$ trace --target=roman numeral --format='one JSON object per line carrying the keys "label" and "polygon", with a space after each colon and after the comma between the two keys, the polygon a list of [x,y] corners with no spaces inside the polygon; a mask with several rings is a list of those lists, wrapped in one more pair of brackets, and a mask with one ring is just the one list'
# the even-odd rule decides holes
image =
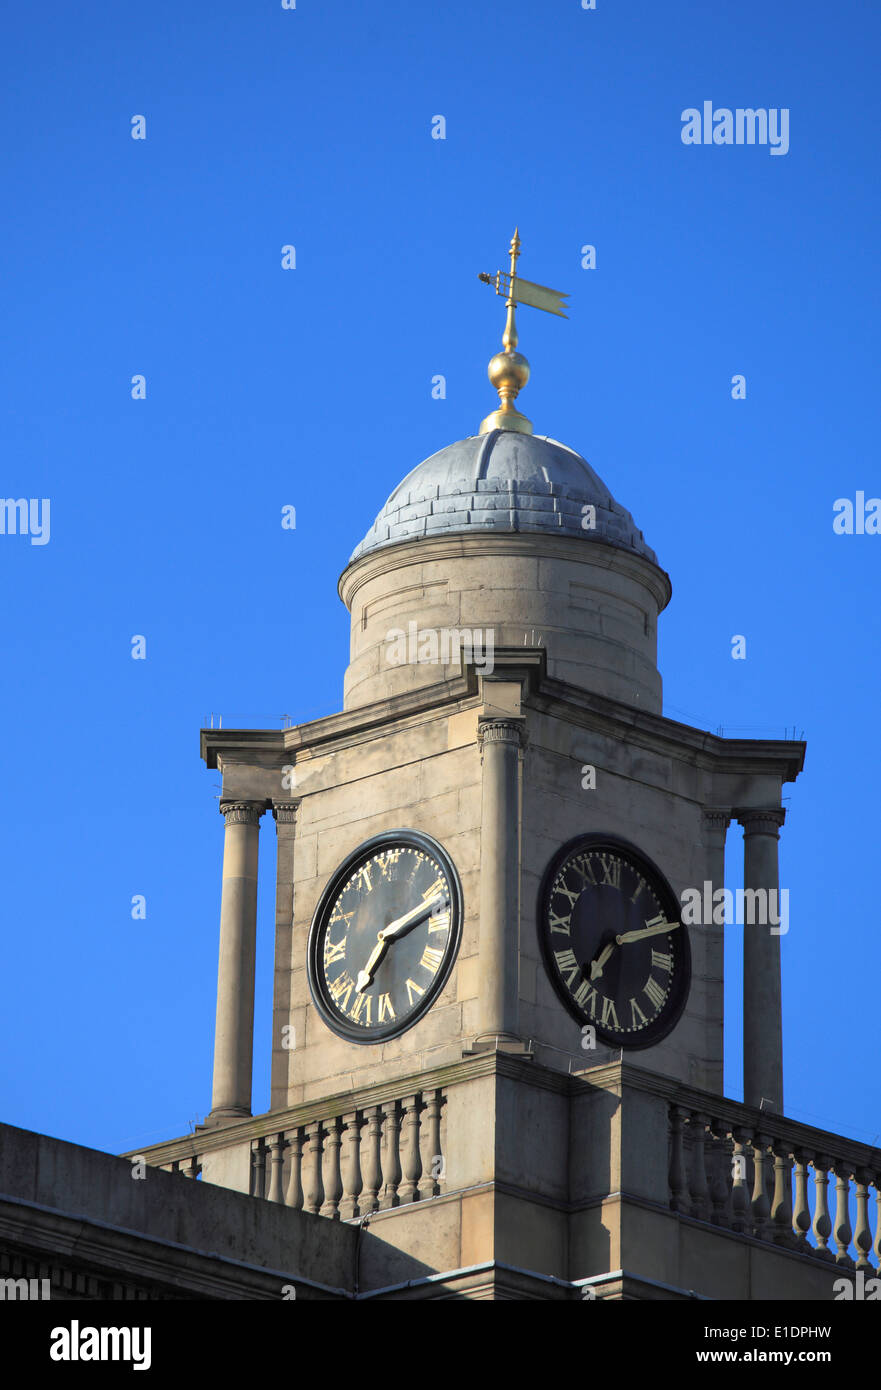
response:
{"label": "roman numeral", "polygon": [[355,1002],[349,1016],[353,1022],[360,1024],[362,1011],[365,1015],[364,1022],[365,1026],[370,1026],[371,1022],[371,1013],[372,997],[366,993],[362,993],[356,997]]}
{"label": "roman numeral", "polygon": [[595,1017],[597,993],[592,984],[588,980],[583,980],[577,991],[574,991],[573,996],[576,1003],[581,1008],[589,1013],[591,1017]]}
{"label": "roman numeral", "polygon": [[584,880],[592,886],[597,886],[597,881],[590,863],[590,858],[588,854],[582,854],[576,859],[572,861],[571,866]]}
{"label": "roman numeral", "polygon": [[565,883],[559,879],[554,888],[554,893],[559,893],[566,897],[571,908],[579,898],[579,892],[574,892],[565,886]]}
{"label": "roman numeral", "polygon": [[341,941],[337,943],[332,943],[328,935],[325,942],[325,968],[335,962],[344,959],[347,941],[347,937],[343,937]]}
{"label": "roman numeral", "polygon": [[646,1015],[642,1013],[635,999],[631,998],[629,1002],[631,1009],[631,1026],[634,1028],[640,1028],[648,1022]]}
{"label": "roman numeral", "polygon": [[552,911],[549,912],[549,923],[550,931],[560,933],[570,936],[570,919],[559,916]]}
{"label": "roman numeral", "polygon": [[620,1025],[616,1011],[614,1001],[604,996],[603,999],[601,1025],[606,1026],[610,1025],[616,1029],[620,1029]]}
{"label": "roman numeral", "polygon": [[646,919],[645,922],[646,927],[652,928],[667,925],[667,921],[663,913],[651,919]]}
{"label": "roman numeral", "polygon": [[355,878],[361,878],[366,886],[368,892],[372,891],[372,887],[369,875],[369,865],[363,865]]}
{"label": "roman numeral", "polygon": [[394,1020],[396,1016],[390,997],[389,993],[384,993],[379,996],[378,1005],[378,1020],[381,1024],[387,1018]]}
{"label": "roman numeral", "polygon": [[432,913],[428,919],[428,932],[430,933],[447,930],[450,924],[450,915],[449,910],[437,913]]}
{"label": "roman numeral", "polygon": [[645,887],[644,881],[640,879],[630,901],[634,903]]}
{"label": "roman numeral", "polygon": [[411,1006],[414,1004],[416,997],[423,996],[426,991],[409,978],[406,981],[406,987],[408,995],[408,1001]]}
{"label": "roman numeral", "polygon": [[446,882],[439,876],[423,894],[423,900],[426,901],[437,896],[442,893],[446,893]]}
{"label": "roman numeral", "polygon": [[672,966],[673,958],[671,954],[663,953],[653,949],[651,954],[652,958],[652,968],[656,967],[663,970],[668,973],[672,973]]}
{"label": "roman numeral", "polygon": [[437,971],[443,959],[443,952],[429,946],[426,946],[419,963],[433,974],[437,973]]}
{"label": "roman numeral", "polygon": [[334,981],[329,983],[329,987],[334,1000],[339,1008],[344,1011],[347,1006],[349,998],[356,984],[346,970]]}
{"label": "roman numeral", "polygon": [[643,991],[647,996],[657,1012],[664,1001],[665,992],[653,977],[649,977],[647,984],[643,987]]}
{"label": "roman numeral", "polygon": [[377,856],[375,861],[381,870],[384,879],[388,880],[393,878],[392,869],[399,859],[402,851],[398,849],[385,852]]}
{"label": "roman numeral", "polygon": [[567,976],[566,983],[571,989],[573,981],[581,975],[581,969],[572,950],[568,949],[561,951],[554,952],[554,956],[560,975]]}
{"label": "roman numeral", "polygon": [[600,862],[603,873],[603,878],[600,886],[610,885],[620,890],[621,884],[621,861],[613,856],[599,855]]}

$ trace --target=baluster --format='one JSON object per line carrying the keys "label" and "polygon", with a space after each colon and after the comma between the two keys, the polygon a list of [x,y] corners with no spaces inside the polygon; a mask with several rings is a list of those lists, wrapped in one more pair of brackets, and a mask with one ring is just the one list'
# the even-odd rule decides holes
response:
{"label": "baluster", "polygon": [[324,1201],[321,1208],[321,1214],[326,1217],[339,1218],[339,1202],[343,1191],[340,1166],[340,1151],[342,1139],[340,1118],[335,1118],[325,1123],[324,1180]]}
{"label": "baluster", "polygon": [[734,1150],[732,1156],[732,1165],[733,1175],[731,1201],[732,1205],[732,1229],[739,1233],[749,1233],[752,1228],[748,1182],[746,1148],[752,1138],[752,1131],[747,1129],[734,1130]]}
{"label": "baluster", "polygon": [[421,1098],[417,1093],[405,1098],[401,1103],[403,1111],[402,1140],[402,1180],[399,1190],[399,1201],[404,1203],[419,1200],[419,1182],[422,1172],[422,1166],[420,1152],[420,1122]]}
{"label": "baluster", "polygon": [[359,1199],[362,1189],[362,1177],[360,1157],[361,1130],[364,1120],[360,1112],[355,1111],[343,1117],[347,1140],[345,1159],[343,1166],[343,1195],[340,1205],[340,1214],[343,1219],[350,1219],[359,1216]]}
{"label": "baluster", "polygon": [[795,1161],[795,1194],[792,1221],[792,1228],[797,1248],[803,1253],[812,1253],[807,1241],[807,1236],[811,1223],[810,1210],[807,1189],[807,1154],[798,1150],[793,1156]]}
{"label": "baluster", "polygon": [[774,1157],[774,1187],[771,1211],[772,1229],[772,1239],[775,1244],[791,1247],[794,1243],[792,1232],[791,1165],[789,1146],[785,1140],[778,1139],[773,1142],[772,1150]]}
{"label": "baluster", "polygon": [[252,1147],[252,1170],[251,1195],[261,1198],[265,1197],[265,1142],[262,1138],[255,1141]]}
{"label": "baluster", "polygon": [[285,1145],[284,1134],[274,1135],[270,1142],[271,1166],[268,1200],[282,1204],[284,1200],[283,1183],[283,1172]]}
{"label": "baluster", "polygon": [[706,1219],[708,1214],[709,1196],[706,1167],[706,1132],[707,1116],[695,1110],[690,1116],[690,1129],[692,1136],[692,1155],[690,1193],[692,1201],[692,1215],[700,1219]]}
{"label": "baluster", "polygon": [[669,1109],[670,1129],[670,1162],[668,1178],[670,1197],[670,1208],[675,1212],[685,1213],[688,1209],[684,1147],[683,1124],[685,1113],[679,1106],[671,1105]]}
{"label": "baluster", "polygon": [[881,1173],[876,1172],[873,1180],[876,1192],[876,1234],[873,1247],[877,1263],[879,1277],[881,1277]]}
{"label": "baluster", "polygon": [[833,1170],[836,1175],[836,1208],[834,1234],[837,1246],[836,1263],[850,1267],[853,1263],[848,1253],[852,1237],[852,1231],[849,1215],[849,1200],[850,1172],[846,1162],[833,1164]]}
{"label": "baluster", "polygon": [[196,1179],[198,1173],[200,1168],[197,1157],[194,1155],[186,1159],[181,1160],[179,1172],[191,1179]]}
{"label": "baluster", "polygon": [[379,1209],[378,1193],[382,1182],[381,1155],[380,1151],[382,1130],[381,1112],[379,1107],[375,1106],[363,1111],[367,1124],[366,1150],[362,1158],[363,1176],[363,1189],[359,1205],[362,1215]]}
{"label": "baluster", "polygon": [[712,1224],[728,1228],[731,1224],[728,1207],[729,1197],[728,1179],[730,1171],[730,1163],[727,1151],[726,1135],[718,1133],[723,1127],[711,1117],[709,1123],[711,1141],[709,1170],[711,1174],[710,1185],[710,1197],[712,1205],[711,1220]]}
{"label": "baluster", "polygon": [[302,1130],[298,1128],[287,1138],[287,1143],[290,1160],[290,1168],[285,1201],[288,1206],[296,1210],[302,1209],[303,1202],[302,1173],[302,1156],[304,1139]]}
{"label": "baluster", "polygon": [[766,1167],[766,1149],[770,1141],[768,1136],[758,1133],[754,1137],[752,1144],[754,1167],[754,1180],[751,1204],[755,1237],[762,1239],[768,1238],[767,1225],[769,1220],[770,1208],[766,1187],[765,1171]]}
{"label": "baluster", "polygon": [[863,1169],[854,1173],[856,1184],[856,1201],[857,1213],[853,1241],[857,1253],[856,1268],[873,1271],[873,1267],[868,1257],[872,1244],[872,1237],[868,1213],[868,1186],[869,1176]]}
{"label": "baluster", "polygon": [[321,1122],[317,1121],[308,1125],[305,1130],[307,1144],[304,1183],[304,1211],[318,1215],[323,1201],[322,1168],[323,1135]]}
{"label": "baluster", "polygon": [[815,1254],[820,1258],[830,1260],[834,1259],[833,1253],[828,1247],[828,1238],[833,1230],[828,1207],[828,1170],[831,1162],[827,1156],[815,1153],[813,1160],[815,1195],[815,1213],[813,1225],[813,1232],[816,1242]]}
{"label": "baluster", "polygon": [[392,1101],[381,1106],[383,1117],[382,1194],[380,1204],[382,1210],[399,1205],[398,1189],[402,1176],[400,1163],[399,1142],[401,1119],[397,1101]]}
{"label": "baluster", "polygon": [[440,1135],[440,1121],[442,1098],[442,1090],[436,1089],[423,1094],[425,1109],[425,1120],[420,1126],[421,1137],[424,1143],[424,1158],[421,1154],[422,1176],[419,1183],[419,1189],[422,1196],[434,1196],[440,1192],[440,1181],[445,1177],[443,1156],[441,1152]]}

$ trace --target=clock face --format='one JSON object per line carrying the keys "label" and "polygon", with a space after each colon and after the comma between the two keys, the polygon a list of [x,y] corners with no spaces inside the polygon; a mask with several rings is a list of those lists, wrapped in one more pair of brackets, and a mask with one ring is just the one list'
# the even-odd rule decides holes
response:
{"label": "clock face", "polygon": [[338,1034],[357,1043],[381,1042],[406,1030],[423,1016],[444,987],[458,950],[462,912],[460,883],[451,859],[437,842],[416,831],[390,831],[366,842],[342,863],[324,890],[313,919],[308,944],[308,977],[313,1000],[329,1026]]}
{"label": "clock face", "polygon": [[613,1047],[640,1048],[656,1044],[675,1026],[686,1001],[690,978],[690,948],[677,901],[664,877],[645,857],[621,840],[590,835],[569,843],[552,861],[542,883],[539,906],[539,934],[546,967],[560,999],[579,1022],[595,1025],[597,1038]]}

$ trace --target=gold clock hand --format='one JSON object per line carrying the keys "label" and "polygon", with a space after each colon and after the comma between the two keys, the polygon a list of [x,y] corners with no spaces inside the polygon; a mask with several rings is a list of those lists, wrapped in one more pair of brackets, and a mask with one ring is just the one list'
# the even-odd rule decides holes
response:
{"label": "gold clock hand", "polygon": [[654,926],[626,932],[616,937],[616,941],[619,946],[641,940],[659,934],[664,934],[680,927],[682,923],[678,922],[667,922]]}
{"label": "gold clock hand", "polygon": [[387,949],[387,943],[384,939],[384,935],[382,931],[378,935],[377,943],[370,956],[364,969],[359,972],[355,987],[357,993],[362,993],[371,982],[374,970]]}
{"label": "gold clock hand", "polygon": [[437,903],[443,900],[444,895],[440,894],[419,904],[409,912],[391,923],[378,934],[377,942],[363,970],[359,972],[355,988],[357,993],[362,993],[370,984],[377,965],[384,955],[389,943],[393,941],[410,929],[424,916],[429,915]]}
{"label": "gold clock hand", "polygon": [[591,981],[597,978],[602,974],[605,965],[615,949],[615,943],[611,942],[605,947],[596,960],[591,963],[590,972]]}
{"label": "gold clock hand", "polygon": [[386,941],[392,940],[406,931],[409,927],[413,925],[424,915],[429,915],[435,906],[443,900],[444,894],[438,894],[431,899],[422,902],[409,912],[391,923],[380,933],[380,938]]}

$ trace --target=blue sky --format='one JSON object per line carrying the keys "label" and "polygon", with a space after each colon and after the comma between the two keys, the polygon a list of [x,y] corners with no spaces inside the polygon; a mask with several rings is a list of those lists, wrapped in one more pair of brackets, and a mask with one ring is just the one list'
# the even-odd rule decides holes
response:
{"label": "blue sky", "polygon": [[[791,930],[783,942],[787,1113],[868,1142],[881,1131],[881,1089],[876,1054],[881,937],[876,912],[880,537],[833,534],[833,501],[878,494],[878,69],[881,11],[865,3],[596,3],[418,5],[216,0],[127,6],[53,1],[7,14],[3,49],[3,496],[51,499],[51,542],[0,536],[3,837],[0,1115],[5,1121],[115,1151],[183,1133],[210,1108],[222,835],[217,778],[199,761],[198,731],[209,711],[246,726],[312,719],[340,708],[349,629],[336,578],[390,491],[421,458],[475,430],[495,402],[484,369],[501,336],[500,302],[475,277],[500,266],[515,222],[523,237],[522,274],[571,293],[569,321],[523,310],[519,332],[534,375],[519,403],[537,428],[581,451],[633,514],[674,582],[658,645],[668,714],[701,727],[758,737],[804,730],[809,750],[781,839],[781,882],[791,890]],[[703,104],[790,109],[790,150],[682,145],[681,111]],[[267,1108],[274,831],[263,827],[254,1109]],[[741,1096],[738,931],[728,949],[727,1093]],[[740,881],[740,830],[731,828],[728,882]],[[747,636],[747,660],[731,661],[731,635]],[[131,920],[131,896],[146,895],[147,920]],[[581,245],[597,246],[597,269],[581,269]],[[146,636],[147,660],[131,660],[132,635]],[[282,245],[296,246],[296,270],[281,270]],[[296,506],[296,531],[280,528],[283,505]],[[147,399],[132,401],[131,378],[146,376]],[[132,116],[145,116],[147,139],[131,140]],[[734,374],[746,376],[746,400],[731,400]],[[446,400],[431,399],[431,378],[446,376]],[[430,138],[434,115],[446,117],[446,140]]]}

